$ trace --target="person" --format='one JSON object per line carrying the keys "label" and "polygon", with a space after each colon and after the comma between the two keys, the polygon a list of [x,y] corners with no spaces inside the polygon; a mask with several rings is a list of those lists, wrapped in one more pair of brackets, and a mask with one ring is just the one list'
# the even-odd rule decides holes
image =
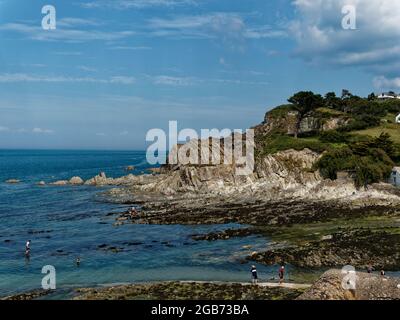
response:
{"label": "person", "polygon": [[80,257],[77,257],[76,262],[77,267],[81,266],[80,265],[80,261],[81,263]]}
{"label": "person", "polygon": [[25,251],[25,256],[28,257],[30,256],[30,248],[31,240],[29,240],[26,242]]}
{"label": "person", "polygon": [[282,284],[284,279],[285,266],[284,268],[284,266],[283,263],[279,269],[279,283]]}
{"label": "person", "polygon": [[258,276],[257,271],[255,266],[253,265],[251,268],[252,278],[252,282],[253,284],[257,284],[258,282]]}
{"label": "person", "polygon": [[385,271],[382,269],[380,273],[383,278],[385,275]]}
{"label": "person", "polygon": [[367,273],[371,274],[374,269],[373,268],[371,264],[370,263],[367,267]]}

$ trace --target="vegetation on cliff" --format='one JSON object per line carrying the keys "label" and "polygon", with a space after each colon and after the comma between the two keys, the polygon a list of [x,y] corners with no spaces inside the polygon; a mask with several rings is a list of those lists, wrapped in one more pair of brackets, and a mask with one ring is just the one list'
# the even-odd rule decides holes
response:
{"label": "vegetation on cliff", "polygon": [[288,99],[290,104],[279,106],[267,113],[264,123],[258,127],[256,140],[258,147],[257,154],[261,156],[289,149],[300,150],[307,148],[319,153],[324,154],[314,167],[315,170],[319,169],[324,178],[337,179],[338,172],[343,171],[348,172],[354,179],[357,186],[364,186],[368,184],[386,180],[395,164],[400,164],[400,125],[395,123],[394,118],[400,111],[400,101],[396,100],[384,101],[378,101],[372,94],[367,98],[356,97],[344,89],[342,97],[338,97],[332,92],[328,93],[323,97],[310,91],[297,93]]}

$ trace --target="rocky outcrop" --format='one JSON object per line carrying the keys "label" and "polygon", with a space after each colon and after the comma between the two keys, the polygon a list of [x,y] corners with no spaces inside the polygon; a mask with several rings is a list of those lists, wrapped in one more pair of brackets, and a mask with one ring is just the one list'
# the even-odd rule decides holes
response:
{"label": "rocky outcrop", "polygon": [[82,185],[84,182],[82,178],[75,176],[77,177],[73,177],[69,180],[69,184],[74,185]]}
{"label": "rocky outcrop", "polygon": [[[290,106],[282,106],[266,113],[263,123],[255,127],[257,133],[260,134],[265,135],[276,132],[289,135],[294,135],[296,131],[297,123],[299,115],[299,111],[292,110]],[[332,112],[332,114],[322,112],[317,110],[307,114],[301,119],[299,129],[299,134],[304,134],[314,132],[319,132],[338,129],[340,127],[349,123],[349,116]]]}
{"label": "rocky outcrop", "polygon": [[355,272],[355,288],[347,285],[349,280],[344,277],[349,274],[344,273],[340,270],[329,270],[323,274],[317,282],[308,290],[297,298],[299,300],[400,300],[400,279],[398,278],[383,277],[379,275],[359,272]]}
{"label": "rocky outcrop", "polygon": [[8,179],[10,180],[6,180],[5,183],[12,184],[17,184],[21,182],[20,180],[16,179]]}
{"label": "rocky outcrop", "polygon": [[50,183],[50,185],[59,186],[64,186],[69,184],[69,181],[67,180],[60,180]]}
{"label": "rocky outcrop", "polygon": [[265,252],[255,253],[248,258],[251,260],[266,264],[272,264],[283,262],[291,264],[300,267],[315,268],[350,265],[359,268],[363,268],[370,264],[376,269],[397,270],[400,268],[400,236],[383,231],[375,232],[368,230],[359,230],[355,231],[344,231],[332,234],[321,241],[313,241],[305,244],[269,250]]}

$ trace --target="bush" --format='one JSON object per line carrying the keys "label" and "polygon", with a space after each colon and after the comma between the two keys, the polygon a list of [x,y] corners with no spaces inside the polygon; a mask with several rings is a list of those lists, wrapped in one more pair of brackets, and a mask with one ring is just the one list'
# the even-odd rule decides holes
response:
{"label": "bush", "polygon": [[322,142],[329,143],[344,143],[348,142],[349,138],[349,134],[343,132],[339,132],[335,130],[329,130],[331,131],[326,131],[320,134],[319,140]]}
{"label": "bush", "polygon": [[[382,146],[389,144],[386,137],[381,137],[351,144],[352,145],[336,150],[332,150],[323,155],[320,160],[316,163],[315,167],[319,169],[322,176],[333,180],[337,179],[337,173],[340,171],[346,171],[353,174],[354,181],[357,187],[365,186],[369,184],[382,181],[388,178],[394,165],[393,161],[385,151],[377,146]],[[384,144],[382,145],[380,141],[384,141]]]}

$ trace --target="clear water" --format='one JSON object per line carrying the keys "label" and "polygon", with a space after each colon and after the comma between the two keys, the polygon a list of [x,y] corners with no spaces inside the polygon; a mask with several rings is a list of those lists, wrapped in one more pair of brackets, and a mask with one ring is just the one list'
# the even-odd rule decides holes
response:
{"label": "clear water", "polygon": [[[42,275],[41,270],[44,265],[53,265],[57,272],[57,288],[61,290],[71,288],[117,283],[160,280],[215,280],[248,281],[250,277],[249,264],[240,261],[251,251],[265,249],[268,244],[266,239],[254,236],[226,241],[202,242],[192,241],[190,236],[195,233],[200,233],[232,227],[232,225],[204,226],[185,226],[133,225],[113,226],[114,220],[108,213],[124,210],[127,206],[102,202],[97,195],[105,189],[87,186],[36,186],[37,182],[42,180],[47,182],[79,176],[86,180],[103,171],[109,176],[116,177],[127,174],[123,169],[130,164],[136,166],[136,174],[143,172],[147,167],[144,152],[86,151],[42,151],[0,150],[0,296],[41,288]],[[262,279],[270,279],[276,275],[276,267],[267,267],[259,265],[258,270]],[[123,247],[124,251],[117,253],[99,250],[98,246],[104,244],[117,247]],[[32,240],[30,261],[26,261],[24,255],[25,241]],[[11,185],[3,182],[8,179],[20,179],[22,183]],[[78,255],[82,261],[79,269],[74,262]],[[295,278],[299,271],[289,269],[289,273]],[[126,242],[139,242],[142,244],[127,246]],[[252,249],[244,249],[244,245],[251,245]]]}

